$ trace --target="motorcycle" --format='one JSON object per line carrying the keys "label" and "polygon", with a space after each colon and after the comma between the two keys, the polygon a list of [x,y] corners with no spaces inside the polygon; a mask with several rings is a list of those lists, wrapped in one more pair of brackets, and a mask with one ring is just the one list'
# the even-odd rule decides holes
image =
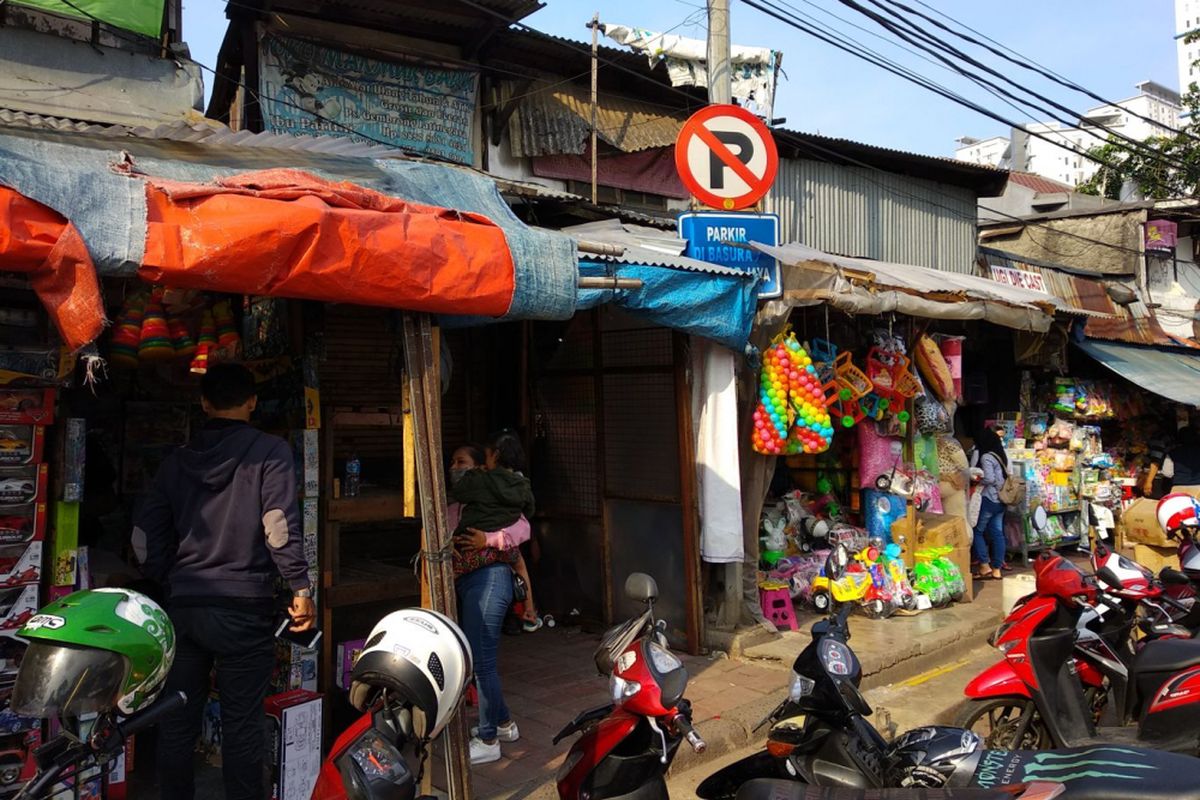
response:
{"label": "motorcycle", "polygon": [[756,779],[743,784],[736,794],[736,800],[1051,800],[1061,795],[1064,790],[1061,784],[1050,782],[1039,782],[1001,787],[993,790],[977,789],[950,789],[938,790],[905,788],[883,789],[867,791],[813,787],[791,781]]}
{"label": "motorcycle", "polygon": [[[1132,747],[1097,745],[1052,751],[985,749],[978,735],[964,729],[941,726],[916,728],[888,743],[866,719],[873,711],[859,689],[863,670],[849,643],[848,606],[813,625],[811,642],[796,659],[787,697],[761,724],[772,724],[765,749],[722,769],[702,782],[696,793],[705,800],[728,800],[739,796],[739,788],[756,779],[789,780],[807,785],[868,790],[892,787],[926,787],[932,789],[988,789],[1037,780],[1054,780],[1064,786],[1062,797],[1077,800],[1113,800],[1130,797],[1184,800],[1200,798],[1200,785],[1194,780],[1200,761],[1181,755]],[[848,554],[834,551],[828,569],[834,574],[848,562]]]}
{"label": "motorcycle", "polygon": [[553,738],[555,744],[581,731],[556,776],[558,796],[564,800],[651,800],[668,798],[665,774],[685,739],[696,753],[704,752],[707,745],[692,724],[691,704],[684,698],[689,676],[683,664],[669,649],[663,621],[655,620],[653,606],[659,592],[653,577],[634,572],[625,583],[625,596],[646,606],[646,611],[606,634],[594,656],[599,674],[609,676],[612,703],[582,712]]}
{"label": "motorcycle", "polygon": [[[1119,599],[1104,591],[1096,577],[1088,575],[1060,555],[1046,551],[1036,561],[1038,594],[1012,611],[994,635],[991,643],[1004,653],[1004,660],[986,670],[965,687],[970,702],[960,718],[966,728],[987,719],[989,745],[1039,748],[1092,746],[1103,744],[1140,745],[1192,755],[1200,753],[1200,642],[1183,639],[1150,640],[1135,652],[1129,634],[1133,621]],[[1111,724],[1097,728],[1098,717]]]}
{"label": "motorcycle", "polygon": [[1093,571],[1099,581],[1107,587],[1108,594],[1118,599],[1126,613],[1132,615],[1142,612],[1137,624],[1143,635],[1148,638],[1193,638],[1200,627],[1200,603],[1191,598],[1178,598],[1171,589],[1171,585],[1188,584],[1190,579],[1178,571],[1165,567],[1157,577],[1149,569],[1117,553],[1102,542],[1097,542],[1092,551],[1091,560]]}

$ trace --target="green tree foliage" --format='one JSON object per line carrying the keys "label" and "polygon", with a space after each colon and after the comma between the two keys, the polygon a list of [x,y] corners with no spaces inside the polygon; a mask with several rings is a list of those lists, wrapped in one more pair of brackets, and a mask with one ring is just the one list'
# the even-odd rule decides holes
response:
{"label": "green tree foliage", "polygon": [[[1142,148],[1135,148],[1111,136],[1105,144],[1092,148],[1088,153],[1100,162],[1099,170],[1089,180],[1076,187],[1079,192],[1118,200],[1124,183],[1129,180],[1145,199],[1158,199],[1193,197],[1200,193],[1200,88],[1194,81],[1180,100],[1186,115],[1182,129],[1173,133],[1146,139]],[[1189,43],[1200,37],[1194,33],[1188,36]]]}

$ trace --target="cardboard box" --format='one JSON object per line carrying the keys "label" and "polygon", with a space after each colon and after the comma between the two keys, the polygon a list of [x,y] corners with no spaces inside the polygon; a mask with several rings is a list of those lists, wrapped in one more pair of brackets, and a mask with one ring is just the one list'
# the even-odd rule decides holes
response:
{"label": "cardboard box", "polygon": [[0,636],[7,637],[15,637],[18,631],[37,611],[41,607],[39,587],[36,583],[0,590]]}
{"label": "cardboard box", "polygon": [[321,766],[322,716],[322,695],[301,688],[266,698],[265,707],[273,750],[271,763],[272,785],[271,800],[309,800],[316,782]]}
{"label": "cardboard box", "polygon": [[61,494],[63,501],[77,503],[83,501],[86,458],[86,420],[82,418],[67,418],[63,440],[63,461]]}
{"label": "cardboard box", "polygon": [[30,424],[42,426],[53,424],[54,419],[55,390],[51,388],[23,389],[0,388],[0,423],[9,424]]}
{"label": "cardboard box", "polygon": [[1118,525],[1124,542],[1130,544],[1140,544],[1161,547],[1169,546],[1173,543],[1158,522],[1156,513],[1157,501],[1147,498],[1138,498],[1122,511]]}
{"label": "cardboard box", "polygon": [[38,540],[27,544],[0,547],[0,588],[40,583],[43,572],[42,565],[43,543]]}
{"label": "cardboard box", "polygon": [[899,537],[904,536],[903,555],[906,566],[911,569],[914,565],[916,552],[935,547],[950,547],[954,549],[947,555],[958,567],[963,576],[965,591],[963,602],[973,602],[973,581],[970,569],[972,535],[964,518],[957,516],[915,511],[911,509],[905,517],[893,523],[891,531],[893,540],[899,542]]}
{"label": "cardboard box", "polygon": [[45,463],[18,467],[0,468],[0,509],[46,501],[48,482],[48,467]]}
{"label": "cardboard box", "polygon": [[54,533],[52,543],[51,586],[73,586],[77,583],[78,539],[80,516],[80,504],[59,501],[52,505],[52,528]]}
{"label": "cardboard box", "polygon": [[44,541],[47,527],[47,505],[43,503],[32,503],[22,506],[8,507],[0,511],[0,545],[9,545],[24,544],[34,541]]}
{"label": "cardboard box", "polygon": [[1133,560],[1142,565],[1156,574],[1164,567],[1169,567],[1178,570],[1180,566],[1177,548],[1173,546],[1169,547],[1162,547],[1138,543],[1133,545]]}
{"label": "cardboard box", "polygon": [[44,460],[45,430],[44,426],[25,424],[0,424],[0,467],[9,466],[21,466],[38,463]]}

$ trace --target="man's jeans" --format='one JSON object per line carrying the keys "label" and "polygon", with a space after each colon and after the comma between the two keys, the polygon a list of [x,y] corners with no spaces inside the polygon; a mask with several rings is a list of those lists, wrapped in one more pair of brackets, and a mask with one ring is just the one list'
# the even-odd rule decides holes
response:
{"label": "man's jeans", "polygon": [[194,758],[204,710],[210,695],[210,674],[215,663],[220,706],[222,767],[226,800],[262,800],[267,793],[264,778],[264,702],[275,661],[274,632],[275,622],[271,616],[223,607],[181,607],[168,611],[176,631],[176,651],[174,663],[166,682],[166,691],[183,690],[188,698],[187,706],[164,719],[159,727],[158,768],[162,800],[194,800]]}

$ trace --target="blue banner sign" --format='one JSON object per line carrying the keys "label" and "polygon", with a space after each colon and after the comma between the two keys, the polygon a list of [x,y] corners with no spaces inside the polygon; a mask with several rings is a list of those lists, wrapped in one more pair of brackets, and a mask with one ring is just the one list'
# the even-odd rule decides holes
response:
{"label": "blue banner sign", "polygon": [[757,272],[760,276],[758,299],[778,298],[782,292],[779,264],[776,260],[745,245],[750,242],[778,246],[779,219],[777,215],[729,212],[682,213],[678,219],[679,236],[687,241],[686,255],[691,258],[742,270]]}

